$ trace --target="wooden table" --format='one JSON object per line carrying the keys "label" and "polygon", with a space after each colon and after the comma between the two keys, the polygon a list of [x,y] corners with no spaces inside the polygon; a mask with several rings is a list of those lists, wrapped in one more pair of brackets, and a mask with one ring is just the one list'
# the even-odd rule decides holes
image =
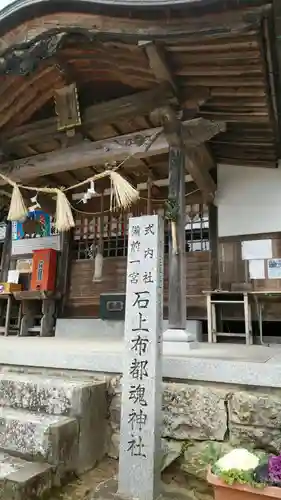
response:
{"label": "wooden table", "polygon": [[[45,337],[54,335],[56,306],[56,301],[62,296],[59,294],[50,292],[32,291],[20,291],[13,293],[15,299],[22,302],[22,315],[19,336],[27,336],[31,333],[39,333],[40,336]],[[40,322],[40,326],[35,325],[39,311],[42,316]]]}
{"label": "wooden table", "polygon": [[[208,339],[209,343],[217,342],[217,336],[222,336],[245,337],[248,345],[253,344],[252,327],[252,310],[251,306],[255,303],[259,326],[260,344],[265,345],[263,337],[263,311],[265,303],[275,301],[281,302],[281,290],[260,290],[238,291],[214,290],[202,292],[206,295],[207,305]],[[245,329],[245,333],[242,334],[217,332],[217,304],[243,304],[244,309]],[[221,296],[230,297],[226,300],[219,300]],[[239,300],[232,300],[233,297],[237,298],[237,296],[241,296]]]}
{"label": "wooden table", "polygon": [[[208,332],[208,342],[213,343],[217,342],[217,336],[226,337],[240,337],[244,338],[247,345],[253,344],[252,325],[252,317],[251,304],[249,300],[249,292],[243,291],[208,290],[210,291],[202,291],[206,296]],[[233,333],[217,332],[217,310],[219,305],[224,305],[226,304],[230,305],[239,304],[243,306],[245,326],[245,333]]]}
{"label": "wooden table", "polygon": [[279,302],[280,300],[281,302],[281,290],[269,291],[262,290],[260,291],[250,291],[249,294],[253,299],[255,303],[257,311],[258,321],[259,325],[260,343],[262,345],[269,345],[264,342],[263,335],[263,311],[265,303],[275,301]]}

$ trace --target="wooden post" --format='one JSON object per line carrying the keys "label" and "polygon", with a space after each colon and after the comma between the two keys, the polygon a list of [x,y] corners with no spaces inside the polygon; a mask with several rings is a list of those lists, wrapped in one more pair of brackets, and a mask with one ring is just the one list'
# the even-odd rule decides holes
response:
{"label": "wooden post", "polygon": [[152,194],[152,179],[151,174],[148,175],[147,184],[147,215],[151,215],[152,213],[152,200],[151,202]]}
{"label": "wooden post", "polygon": [[[211,289],[215,290],[220,288],[219,263],[219,252],[218,229],[218,211],[217,206],[212,203],[208,204],[209,220],[209,231],[210,253],[210,281]],[[214,168],[210,173],[215,184],[217,184],[217,168]]]}
{"label": "wooden post", "polygon": [[68,297],[70,277],[71,267],[71,253],[73,241],[73,229],[62,233],[60,237],[62,238],[62,249],[59,262],[57,282],[58,289],[61,294],[61,299],[58,306],[58,317],[63,317]]}
{"label": "wooden post", "polygon": [[102,191],[101,196],[101,200],[100,198],[101,203],[100,210],[101,213],[100,218],[100,226],[99,243],[98,245],[99,251],[103,256],[104,238],[104,191]]}
{"label": "wooden post", "polygon": [[3,246],[3,251],[1,261],[0,281],[7,281],[11,255],[12,239],[12,224],[11,222],[7,222],[6,232],[5,236],[5,240]]}
{"label": "wooden post", "polygon": [[169,241],[169,328],[186,330],[186,271],[185,267],[186,262],[185,253],[185,226],[186,222],[185,195],[185,150],[181,147],[175,146],[171,146],[169,152],[169,199],[173,199],[178,202],[179,210],[176,225],[177,252],[174,251],[171,234]]}
{"label": "wooden post", "polygon": [[210,253],[210,279],[211,289],[214,290],[219,289],[219,269],[218,246],[218,223],[217,219],[218,215],[218,211],[216,206],[210,203],[209,207],[209,231]]}

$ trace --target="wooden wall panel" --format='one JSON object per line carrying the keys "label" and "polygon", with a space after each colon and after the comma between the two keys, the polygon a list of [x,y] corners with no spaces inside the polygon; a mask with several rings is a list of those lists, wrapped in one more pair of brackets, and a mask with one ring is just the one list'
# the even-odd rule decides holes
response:
{"label": "wooden wall panel", "polygon": [[[99,297],[101,293],[110,292],[124,292],[126,286],[125,282],[126,278],[126,258],[119,257],[115,258],[104,258],[103,279],[99,284],[92,281],[94,270],[94,263],[90,260],[73,261],[71,266],[70,287],[66,310],[66,315],[77,316],[98,316]],[[206,316],[205,305],[205,299],[201,292],[210,288],[210,252],[194,252],[186,254],[186,274],[187,296],[187,306],[197,311],[196,315]],[[167,306],[168,288],[168,273],[167,260],[165,260],[164,273],[164,301]]]}

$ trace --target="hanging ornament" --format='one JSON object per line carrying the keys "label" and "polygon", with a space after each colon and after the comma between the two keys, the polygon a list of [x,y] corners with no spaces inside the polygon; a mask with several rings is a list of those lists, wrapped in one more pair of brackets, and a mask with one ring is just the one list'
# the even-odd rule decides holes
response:
{"label": "hanging ornament", "polygon": [[101,254],[99,249],[95,257],[94,266],[94,271],[93,282],[100,282],[102,281],[103,269],[103,257],[102,252]]}
{"label": "hanging ornament", "polygon": [[30,200],[33,204],[29,207],[28,206],[28,210],[29,212],[33,212],[37,209],[40,209],[41,207],[41,206],[38,201],[38,193],[36,193],[36,195],[34,197],[30,198]]}
{"label": "hanging ornament", "polygon": [[[94,265],[94,269],[93,282],[101,282],[103,277],[103,262],[104,234],[104,194],[102,191],[100,202],[100,208],[101,214],[100,218],[99,237],[99,243],[97,248],[97,252],[95,258]],[[97,227],[96,225],[96,229],[97,231]]]}
{"label": "hanging ornament", "polygon": [[83,196],[78,202],[79,203],[83,202],[81,203],[85,204],[97,194],[95,188],[94,181],[92,180],[90,180],[90,186],[86,192]]}
{"label": "hanging ornament", "polygon": [[10,205],[9,211],[7,219],[10,221],[21,221],[21,222],[25,220],[28,214],[28,211],[26,206],[25,205],[22,195],[18,186],[14,182],[13,186],[13,190]]}
{"label": "hanging ornament", "polygon": [[87,194],[88,192],[91,196],[92,197],[97,194],[95,190],[95,185],[93,180],[91,180],[90,183],[90,188],[88,188]]}
{"label": "hanging ornament", "polygon": [[165,216],[166,220],[170,221],[171,232],[172,244],[172,250],[174,254],[178,254],[177,230],[176,225],[177,227],[177,222],[179,211],[179,206],[177,200],[173,198],[169,198],[167,202],[165,204]]}
{"label": "hanging ornament", "polygon": [[63,191],[57,188],[56,214],[56,229],[60,232],[67,231],[76,226],[75,225],[72,212],[71,207],[67,198]]}

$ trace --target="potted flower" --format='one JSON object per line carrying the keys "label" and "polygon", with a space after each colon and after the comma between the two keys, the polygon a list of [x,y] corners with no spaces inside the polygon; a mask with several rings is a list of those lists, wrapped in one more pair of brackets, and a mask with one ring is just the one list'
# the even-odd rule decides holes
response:
{"label": "potted flower", "polygon": [[219,459],[208,471],[208,482],[214,487],[215,500],[258,500],[281,499],[281,455],[277,456],[273,455],[261,460],[257,455],[244,449],[236,449]]}

